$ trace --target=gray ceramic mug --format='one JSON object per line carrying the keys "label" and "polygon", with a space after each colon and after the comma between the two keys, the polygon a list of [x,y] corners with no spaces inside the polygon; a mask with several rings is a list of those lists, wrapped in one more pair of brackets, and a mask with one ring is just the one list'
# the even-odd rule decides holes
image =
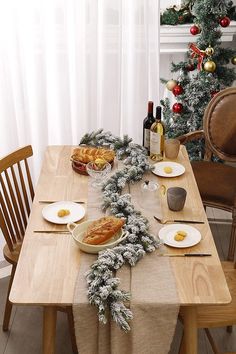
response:
{"label": "gray ceramic mug", "polygon": [[183,209],[185,202],[187,193],[185,189],[180,187],[172,187],[167,189],[167,201],[169,209],[173,211],[180,211]]}

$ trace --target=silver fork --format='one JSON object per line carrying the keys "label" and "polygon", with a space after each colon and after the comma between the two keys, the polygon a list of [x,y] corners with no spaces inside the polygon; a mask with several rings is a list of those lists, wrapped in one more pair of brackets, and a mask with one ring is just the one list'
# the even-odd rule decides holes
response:
{"label": "silver fork", "polygon": [[185,220],[174,220],[164,219],[166,218],[161,219],[155,216],[154,215],[155,220],[162,224],[171,223],[177,222],[184,223],[200,224],[204,224],[204,222],[202,221]]}

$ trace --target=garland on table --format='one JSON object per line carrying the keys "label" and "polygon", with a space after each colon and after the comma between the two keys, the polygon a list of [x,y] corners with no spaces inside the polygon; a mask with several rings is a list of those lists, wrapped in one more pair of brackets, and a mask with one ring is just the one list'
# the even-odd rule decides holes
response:
{"label": "garland on table", "polygon": [[133,266],[147,253],[155,251],[160,245],[159,241],[155,240],[153,236],[149,234],[149,227],[148,220],[137,211],[132,204],[130,194],[120,194],[127,183],[133,183],[142,179],[145,172],[151,169],[147,159],[147,154],[145,148],[137,144],[132,143],[132,140],[126,134],[122,139],[113,135],[109,132],[103,132],[102,129],[85,135],[81,140],[79,144],[107,147],[116,151],[116,155],[119,160],[124,160],[125,167],[117,172],[105,182],[102,188],[103,196],[103,203],[102,207],[104,211],[110,207],[110,213],[120,218],[125,218],[126,222],[124,227],[128,234],[127,238],[120,244],[111,249],[108,249],[99,253],[97,261],[93,263],[90,270],[86,275],[88,286],[88,297],[90,304],[95,305],[98,309],[98,313],[99,321],[105,324],[107,321],[107,312],[110,310],[111,317],[119,326],[122,330],[127,331],[131,330],[128,322],[132,319],[132,312],[125,306],[124,301],[130,300],[130,293],[118,288],[120,282],[118,278],[114,277],[114,272],[126,264]]}

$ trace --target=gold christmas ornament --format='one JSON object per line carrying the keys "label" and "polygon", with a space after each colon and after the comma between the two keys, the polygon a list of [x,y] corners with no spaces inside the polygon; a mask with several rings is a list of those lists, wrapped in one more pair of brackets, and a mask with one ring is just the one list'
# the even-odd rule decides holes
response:
{"label": "gold christmas ornament", "polygon": [[231,63],[234,65],[236,65],[236,56],[235,56],[231,59]]}
{"label": "gold christmas ornament", "polygon": [[169,80],[166,84],[166,88],[170,91],[172,91],[175,86],[177,85],[177,81],[175,80]]}
{"label": "gold christmas ornament", "polygon": [[206,61],[204,64],[204,70],[207,72],[213,73],[216,69],[216,65],[214,61],[208,60],[210,61]]}
{"label": "gold christmas ornament", "polygon": [[212,56],[214,53],[214,49],[210,46],[206,48],[205,52],[207,56]]}

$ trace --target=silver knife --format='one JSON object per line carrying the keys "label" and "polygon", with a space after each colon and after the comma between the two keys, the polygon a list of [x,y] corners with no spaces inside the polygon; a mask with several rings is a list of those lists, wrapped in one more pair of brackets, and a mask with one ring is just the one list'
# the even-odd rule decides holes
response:
{"label": "silver knife", "polygon": [[206,253],[188,253],[184,254],[159,254],[160,256],[167,257],[199,257],[212,256],[212,254]]}
{"label": "silver knife", "polygon": [[[52,204],[50,203],[60,202],[58,201],[57,201],[53,200],[55,201],[45,200],[40,200],[37,202],[41,203],[45,203]],[[85,204],[86,202],[85,201],[73,200],[72,202],[80,204]],[[67,202],[66,200],[65,202]]]}
{"label": "silver knife", "polygon": [[173,220],[174,222],[187,223],[200,224],[204,224],[204,221],[200,221],[186,220]]}
{"label": "silver knife", "polygon": [[37,233],[51,233],[62,234],[66,234],[70,233],[69,230],[35,230],[32,232]]}

